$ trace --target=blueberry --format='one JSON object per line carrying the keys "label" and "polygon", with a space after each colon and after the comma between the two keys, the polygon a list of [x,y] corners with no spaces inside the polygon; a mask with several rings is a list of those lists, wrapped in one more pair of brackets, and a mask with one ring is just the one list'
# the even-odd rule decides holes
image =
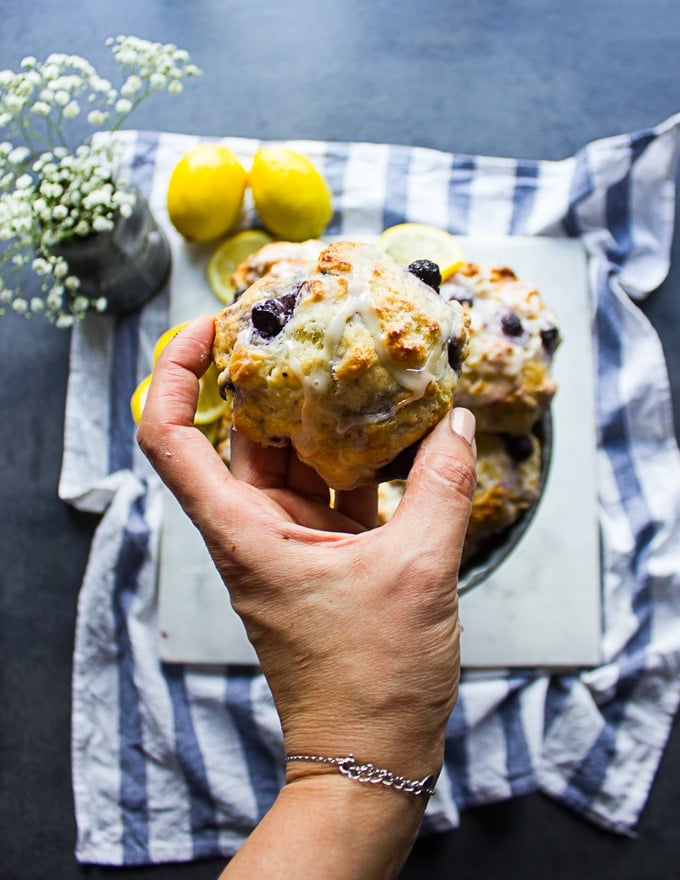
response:
{"label": "blueberry", "polygon": [[447,352],[449,365],[457,373],[459,373],[462,365],[462,347],[461,340],[454,337],[448,340]]}
{"label": "blueberry", "polygon": [[276,299],[268,299],[257,303],[251,308],[251,316],[252,324],[262,337],[270,339],[278,335],[285,324],[285,315],[282,307]]}
{"label": "blueberry", "polygon": [[524,436],[504,435],[504,442],[509,455],[518,463],[525,461],[533,455],[534,447],[534,442],[530,436]]}
{"label": "blueberry", "polygon": [[540,332],[542,343],[544,349],[548,355],[552,355],[558,346],[560,340],[558,328],[553,325],[546,325]]}
{"label": "blueberry", "polygon": [[438,265],[430,260],[423,259],[411,262],[407,268],[409,272],[417,277],[436,292],[439,293],[440,286],[442,281],[441,273]]}
{"label": "blueberry", "polygon": [[508,311],[501,317],[501,326],[503,331],[507,336],[514,337],[522,335],[524,329],[520,316],[514,311]]}
{"label": "blueberry", "polygon": [[277,298],[270,298],[256,303],[251,310],[251,318],[253,325],[263,338],[270,339],[278,335],[282,329],[292,316],[298,301],[301,284],[294,287]]}

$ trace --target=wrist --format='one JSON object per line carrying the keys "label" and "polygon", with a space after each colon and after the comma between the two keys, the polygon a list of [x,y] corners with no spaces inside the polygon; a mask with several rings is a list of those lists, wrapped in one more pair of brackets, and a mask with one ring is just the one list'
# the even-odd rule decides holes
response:
{"label": "wrist", "polygon": [[397,876],[408,856],[417,837],[428,798],[415,796],[380,785],[360,784],[337,773],[333,767],[313,764],[305,767],[308,772],[298,775],[301,766],[296,766],[272,808],[224,872],[224,878],[257,877],[261,880],[295,880],[309,876],[322,877],[326,880],[388,880]]}
{"label": "wrist", "polygon": [[316,876],[375,880],[396,877],[408,856],[417,837],[422,821],[428,797],[417,797],[379,785],[360,784],[337,773],[298,776],[289,781],[282,791],[283,802],[293,810],[303,811],[308,830],[308,845],[314,846],[314,841],[320,841],[328,862],[336,862],[343,866],[337,874],[318,872]]}

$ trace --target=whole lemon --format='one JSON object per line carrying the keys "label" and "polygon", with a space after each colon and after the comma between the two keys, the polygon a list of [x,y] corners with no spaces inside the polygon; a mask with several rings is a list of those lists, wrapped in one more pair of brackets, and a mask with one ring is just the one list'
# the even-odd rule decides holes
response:
{"label": "whole lemon", "polygon": [[231,150],[222,144],[199,144],[185,153],[175,165],[169,181],[167,195],[167,208],[170,220],[181,235],[190,240],[201,242],[211,241],[229,232],[237,221],[242,207],[246,185],[246,172]]}
{"label": "whole lemon", "polygon": [[331,192],[325,180],[309,159],[301,153],[285,147],[271,146],[260,148],[254,157],[248,180],[252,193],[254,206],[263,224],[270,233],[283,240],[302,241],[320,236],[331,218],[333,212]]}

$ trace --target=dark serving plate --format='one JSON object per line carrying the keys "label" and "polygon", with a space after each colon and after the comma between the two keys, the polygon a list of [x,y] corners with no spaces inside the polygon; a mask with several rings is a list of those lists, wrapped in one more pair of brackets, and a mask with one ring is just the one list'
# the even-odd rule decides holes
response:
{"label": "dark serving plate", "polygon": [[539,477],[539,494],[535,503],[521,515],[515,523],[494,537],[461,568],[458,585],[458,593],[462,595],[485,581],[514,552],[531,525],[540,503],[546,484],[552,458],[553,436],[552,416],[549,411],[533,430],[541,445],[541,465]]}

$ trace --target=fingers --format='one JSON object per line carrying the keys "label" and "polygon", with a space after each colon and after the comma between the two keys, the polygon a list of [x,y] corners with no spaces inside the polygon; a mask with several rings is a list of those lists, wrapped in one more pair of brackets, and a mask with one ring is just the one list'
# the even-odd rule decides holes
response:
{"label": "fingers", "polygon": [[231,496],[224,493],[224,485],[233,478],[208,439],[192,425],[199,391],[198,380],[211,361],[211,349],[214,333],[214,324],[211,315],[202,315],[193,321],[170,342],[154,367],[153,378],[137,434],[139,445],[161,477],[199,526],[209,519],[213,510],[220,509],[221,516],[228,514],[228,503]]}
{"label": "fingers", "polygon": [[470,513],[472,496],[476,485],[475,447],[474,436],[475,425],[474,417],[468,410],[456,408],[438,424],[422,444],[409,476],[404,496],[393,518],[386,528],[402,533],[402,539],[411,547],[416,541],[421,554],[432,554],[456,574],[459,563]]}
{"label": "fingers", "polygon": [[309,529],[332,532],[357,533],[374,526],[377,515],[375,511],[376,502],[371,503],[371,496],[376,497],[376,487],[366,487],[359,490],[354,502],[348,501],[355,493],[337,493],[335,498],[347,496],[345,505],[330,507],[330,495],[328,487],[314,470],[300,461],[291,446],[281,447],[265,447],[251,441],[238,431],[232,431],[231,442],[231,472],[234,477],[264,491],[291,520]]}
{"label": "fingers", "polygon": [[302,463],[289,445],[284,447],[262,446],[249,440],[244,434],[234,430],[231,436],[231,472],[235,477],[261,489],[276,489],[286,487],[306,497],[315,498],[327,505],[329,500],[328,487],[313,469]]}
{"label": "fingers", "polygon": [[377,486],[373,484],[350,491],[338,491],[335,496],[334,509],[360,524],[367,529],[375,528],[377,524],[378,506]]}

